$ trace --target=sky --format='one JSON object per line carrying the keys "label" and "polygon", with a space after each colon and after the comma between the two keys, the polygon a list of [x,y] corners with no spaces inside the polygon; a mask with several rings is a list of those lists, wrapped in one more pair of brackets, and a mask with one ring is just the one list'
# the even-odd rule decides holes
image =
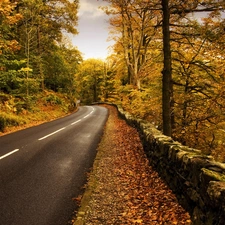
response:
{"label": "sky", "polygon": [[108,47],[113,43],[108,41],[107,42],[109,29],[108,16],[98,7],[107,4],[101,0],[97,1],[98,0],[80,0],[80,6],[78,15],[79,19],[78,23],[78,27],[77,27],[79,34],[72,38],[72,44],[77,47],[79,51],[83,53],[83,59],[94,58],[98,58],[103,60],[109,55],[109,51]]}
{"label": "sky", "polygon": [[109,34],[109,25],[108,21],[109,17],[98,7],[103,6],[107,4],[101,0],[80,0],[80,6],[78,15],[79,19],[78,23],[78,27],[77,27],[79,34],[71,38],[72,44],[77,47],[80,52],[81,52],[84,59],[93,58],[98,58],[104,60],[110,52],[109,46],[113,45],[113,41],[107,41]]}

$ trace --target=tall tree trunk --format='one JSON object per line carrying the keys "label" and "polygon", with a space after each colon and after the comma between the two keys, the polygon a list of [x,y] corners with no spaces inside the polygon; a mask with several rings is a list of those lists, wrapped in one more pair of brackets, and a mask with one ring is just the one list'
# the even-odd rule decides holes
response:
{"label": "tall tree trunk", "polygon": [[141,84],[138,72],[138,61],[140,61],[136,58],[134,58],[134,69],[133,67],[134,75],[134,85],[137,89],[138,90],[142,89],[141,88]]}
{"label": "tall tree trunk", "polygon": [[26,74],[26,96],[28,100],[29,94],[29,78],[30,62],[30,31],[32,30],[28,30],[28,25],[26,20],[26,50],[25,48],[27,60],[26,65],[27,68],[25,69],[27,69]]}
{"label": "tall tree trunk", "polygon": [[39,71],[41,79],[41,86],[43,92],[45,88],[44,81],[44,75],[43,71],[42,58],[41,43],[41,35],[40,30],[40,26],[38,23],[37,30],[37,44],[38,42],[37,46],[39,58]]}
{"label": "tall tree trunk", "polygon": [[171,55],[170,40],[170,26],[169,21],[170,23],[170,17],[169,0],[162,0],[163,20],[163,43],[164,63],[164,67],[162,73],[163,76],[162,81],[162,104],[163,124],[163,133],[168,136],[172,136],[172,109],[171,105],[173,101],[172,100],[173,96],[172,77]]}

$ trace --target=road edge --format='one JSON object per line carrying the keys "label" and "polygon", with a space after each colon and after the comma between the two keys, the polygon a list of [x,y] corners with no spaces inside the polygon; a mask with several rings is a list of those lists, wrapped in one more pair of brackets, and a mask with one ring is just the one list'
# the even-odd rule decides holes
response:
{"label": "road edge", "polygon": [[109,129],[109,127],[113,125],[112,116],[111,112],[110,114],[110,110],[108,107],[109,111],[109,115],[106,122],[104,127],[102,136],[97,148],[97,152],[96,157],[94,161],[92,169],[88,177],[87,181],[87,185],[85,190],[81,199],[80,206],[72,222],[72,225],[85,225],[85,222],[84,217],[88,211],[89,209],[89,202],[91,201],[91,197],[93,192],[98,184],[95,178],[95,171],[97,170],[100,160],[101,160],[105,150],[105,145],[106,145],[108,141],[107,138],[108,138],[106,134]]}

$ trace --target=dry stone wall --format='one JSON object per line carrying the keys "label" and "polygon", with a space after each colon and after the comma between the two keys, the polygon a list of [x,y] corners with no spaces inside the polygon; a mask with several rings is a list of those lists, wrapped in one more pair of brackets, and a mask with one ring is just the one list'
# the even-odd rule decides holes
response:
{"label": "dry stone wall", "polygon": [[164,135],[151,124],[143,120],[135,119],[128,113],[124,111],[121,107],[117,107],[120,115],[131,125],[136,127],[139,131],[143,144],[145,150],[151,165],[153,165],[159,173],[165,180],[176,195],[181,205],[189,211],[194,225],[225,225],[225,164],[216,162],[212,157],[204,155],[198,150],[186,147]]}

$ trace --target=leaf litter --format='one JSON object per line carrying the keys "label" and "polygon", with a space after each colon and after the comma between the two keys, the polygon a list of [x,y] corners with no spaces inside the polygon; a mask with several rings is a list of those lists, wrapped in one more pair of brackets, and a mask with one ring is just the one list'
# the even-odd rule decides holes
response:
{"label": "leaf litter", "polygon": [[156,171],[151,167],[143,149],[137,130],[129,125],[123,120],[118,117],[118,113],[116,108],[111,106],[103,106],[109,109],[109,116],[101,142],[98,147],[98,153],[86,188],[89,194],[83,196],[85,200],[81,199],[81,206],[76,219],[74,225],[126,225],[130,224],[153,225],[190,225],[191,221],[190,216],[177,201],[176,197],[166,183],[161,179]]}

